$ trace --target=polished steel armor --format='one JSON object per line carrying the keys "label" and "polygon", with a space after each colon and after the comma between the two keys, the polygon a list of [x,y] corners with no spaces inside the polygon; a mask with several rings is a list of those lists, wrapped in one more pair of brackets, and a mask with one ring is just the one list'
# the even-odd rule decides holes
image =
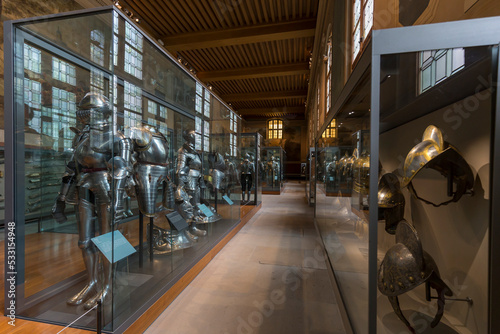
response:
{"label": "polished steel armor", "polygon": [[[253,181],[255,173],[255,165],[253,161],[254,160],[253,156],[248,153],[246,153],[243,160],[240,164],[239,168],[240,172],[240,181],[242,189],[242,201],[250,201],[250,196],[251,194]],[[248,196],[245,198],[245,194]]]}
{"label": "polished steel armor", "polygon": [[[169,162],[168,159],[169,147],[168,142],[164,135],[151,126],[147,125],[142,125],[144,126],[131,129],[131,138],[133,142],[135,155],[134,172],[135,191],[140,211],[146,216],[150,217],[154,217],[156,212],[156,205],[159,186],[168,187],[167,179]],[[167,207],[166,203],[167,199],[163,198],[162,205]],[[166,192],[163,192],[165,198]]]}
{"label": "polished steel armor", "polygon": [[72,184],[76,183],[75,191],[78,197],[76,214],[79,233],[79,247],[81,248],[87,273],[87,283],[83,289],[66,302],[71,305],[78,305],[85,303],[84,307],[88,309],[93,307],[99,299],[107,302],[111,293],[112,264],[100,254],[90,240],[96,235],[94,220],[96,216],[101,234],[111,232],[116,224],[125,216],[124,200],[126,195],[125,188],[132,170],[131,161],[131,143],[120,131],[114,132],[110,119],[112,112],[107,98],[99,94],[87,93],[78,106],[77,119],[83,123],[83,129],[76,132],[73,149],[73,156],[67,165],[67,170],[63,177],[61,189],[53,209],[53,215],[59,222],[64,214],[64,203],[70,198],[69,193]]}
{"label": "polished steel armor", "polygon": [[422,245],[415,228],[403,219],[398,225],[396,229],[396,244],[388,250],[380,266],[378,273],[378,288],[381,293],[387,296],[396,314],[412,333],[416,333],[403,314],[399,305],[398,296],[411,290],[423,283],[428,282],[432,288],[436,290],[438,295],[438,307],[436,315],[431,324],[432,329],[438,324],[443,315],[445,302],[445,296],[452,296],[453,294],[451,290],[440,277],[436,263],[430,255],[422,249]]}
{"label": "polished steel armor", "polygon": [[223,157],[220,153],[216,152],[209,153],[208,160],[210,169],[209,170],[209,181],[208,186],[212,193],[222,190],[225,186],[225,175],[226,167],[225,162]]}

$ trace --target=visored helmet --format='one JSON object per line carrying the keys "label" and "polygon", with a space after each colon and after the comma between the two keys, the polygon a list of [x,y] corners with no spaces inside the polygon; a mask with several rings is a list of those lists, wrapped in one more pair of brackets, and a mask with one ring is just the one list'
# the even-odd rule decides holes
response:
{"label": "visored helmet", "polygon": [[378,197],[379,219],[383,218],[385,221],[385,230],[390,234],[395,234],[397,225],[404,217],[405,199],[400,187],[400,183],[396,175],[392,173],[386,173],[380,179],[378,185]]}
{"label": "visored helmet", "polygon": [[354,190],[359,193],[364,195],[368,194],[369,190],[370,174],[370,155],[364,151],[358,158],[354,160],[353,166],[354,182]]}
{"label": "visored helmet", "polygon": [[195,144],[196,135],[194,130],[185,130],[183,133],[183,137],[187,143],[191,146],[194,146]]}
{"label": "visored helmet", "polygon": [[[402,187],[408,187],[410,191],[419,199],[428,204],[436,206],[446,205],[451,202],[457,202],[463,194],[472,189],[474,181],[473,173],[469,165],[455,147],[444,141],[442,133],[440,129],[430,124],[425,130],[421,142],[412,148],[406,158],[403,170],[403,174]],[[424,168],[431,168],[437,170],[444,176],[451,179],[456,186],[456,190],[448,194],[453,197],[449,200],[439,204],[435,204],[418,196],[412,184],[413,178]]]}
{"label": "visored helmet", "polygon": [[80,102],[77,109],[76,116],[79,122],[93,126],[103,125],[101,124],[107,123],[112,114],[112,110],[108,98],[101,94],[91,92],[86,94]]}
{"label": "visored helmet", "polygon": [[426,282],[430,283],[430,287],[436,290],[438,295],[438,310],[431,324],[432,329],[438,324],[443,315],[445,302],[445,296],[453,296],[452,291],[440,277],[436,263],[430,255],[422,249],[422,245],[415,228],[403,219],[397,226],[396,231],[396,244],[387,251],[378,271],[378,288],[381,293],[387,296],[396,314],[412,333],[416,333],[400,309],[398,296],[409,291]]}

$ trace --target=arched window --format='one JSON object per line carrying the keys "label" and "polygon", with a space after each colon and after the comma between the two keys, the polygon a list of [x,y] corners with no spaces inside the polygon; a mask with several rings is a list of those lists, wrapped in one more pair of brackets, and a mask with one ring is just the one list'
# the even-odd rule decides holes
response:
{"label": "arched window", "polygon": [[280,119],[271,119],[269,120],[268,121],[268,139],[282,139],[283,135],[283,121]]}

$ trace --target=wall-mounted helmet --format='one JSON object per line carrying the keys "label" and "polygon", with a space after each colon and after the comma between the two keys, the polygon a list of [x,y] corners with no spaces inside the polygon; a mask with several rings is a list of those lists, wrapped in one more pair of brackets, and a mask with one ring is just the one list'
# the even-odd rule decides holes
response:
{"label": "wall-mounted helmet", "polygon": [[397,225],[404,217],[405,199],[400,187],[400,183],[396,175],[392,173],[386,173],[380,179],[378,185],[378,197],[379,219],[383,218],[385,221],[385,231],[391,234],[395,234]]}
{"label": "wall-mounted helmet", "polygon": [[452,291],[440,277],[436,263],[430,255],[422,249],[421,242],[414,227],[404,220],[397,225],[396,232],[396,244],[387,251],[378,271],[378,288],[381,293],[387,296],[396,314],[412,333],[416,333],[400,309],[398,296],[409,291],[426,282],[430,283],[430,287],[436,290],[438,295],[438,310],[431,324],[432,329],[438,324],[443,315],[445,302],[445,296],[453,296]]}
{"label": "wall-mounted helmet", "polygon": [[[458,201],[464,193],[472,189],[474,181],[473,173],[469,165],[455,147],[444,141],[442,133],[438,127],[431,125],[425,129],[421,142],[412,148],[406,158],[403,170],[403,174],[402,187],[408,187],[410,191],[419,199],[427,203],[435,206],[439,206]],[[412,184],[413,179],[424,167],[438,170],[444,177],[451,178],[457,189],[452,194],[452,199],[439,204],[435,204],[418,196]]]}

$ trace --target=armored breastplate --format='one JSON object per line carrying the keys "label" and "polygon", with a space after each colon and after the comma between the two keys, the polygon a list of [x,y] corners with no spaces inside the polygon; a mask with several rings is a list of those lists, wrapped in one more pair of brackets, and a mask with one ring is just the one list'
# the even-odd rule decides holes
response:
{"label": "armored breastplate", "polygon": [[201,161],[200,156],[196,153],[186,152],[186,164],[190,169],[191,170],[201,171]]}
{"label": "armored breastplate", "polygon": [[96,169],[107,168],[107,162],[111,157],[111,151],[105,152],[99,152],[92,148],[90,142],[89,133],[87,132],[82,135],[75,149],[74,155],[76,162],[80,165],[85,169]]}
{"label": "armored breastplate", "polygon": [[135,150],[138,152],[137,159],[138,162],[148,162],[161,165],[166,165],[168,162],[168,144],[165,138],[161,135],[156,134],[152,136],[151,141],[145,150]]}

